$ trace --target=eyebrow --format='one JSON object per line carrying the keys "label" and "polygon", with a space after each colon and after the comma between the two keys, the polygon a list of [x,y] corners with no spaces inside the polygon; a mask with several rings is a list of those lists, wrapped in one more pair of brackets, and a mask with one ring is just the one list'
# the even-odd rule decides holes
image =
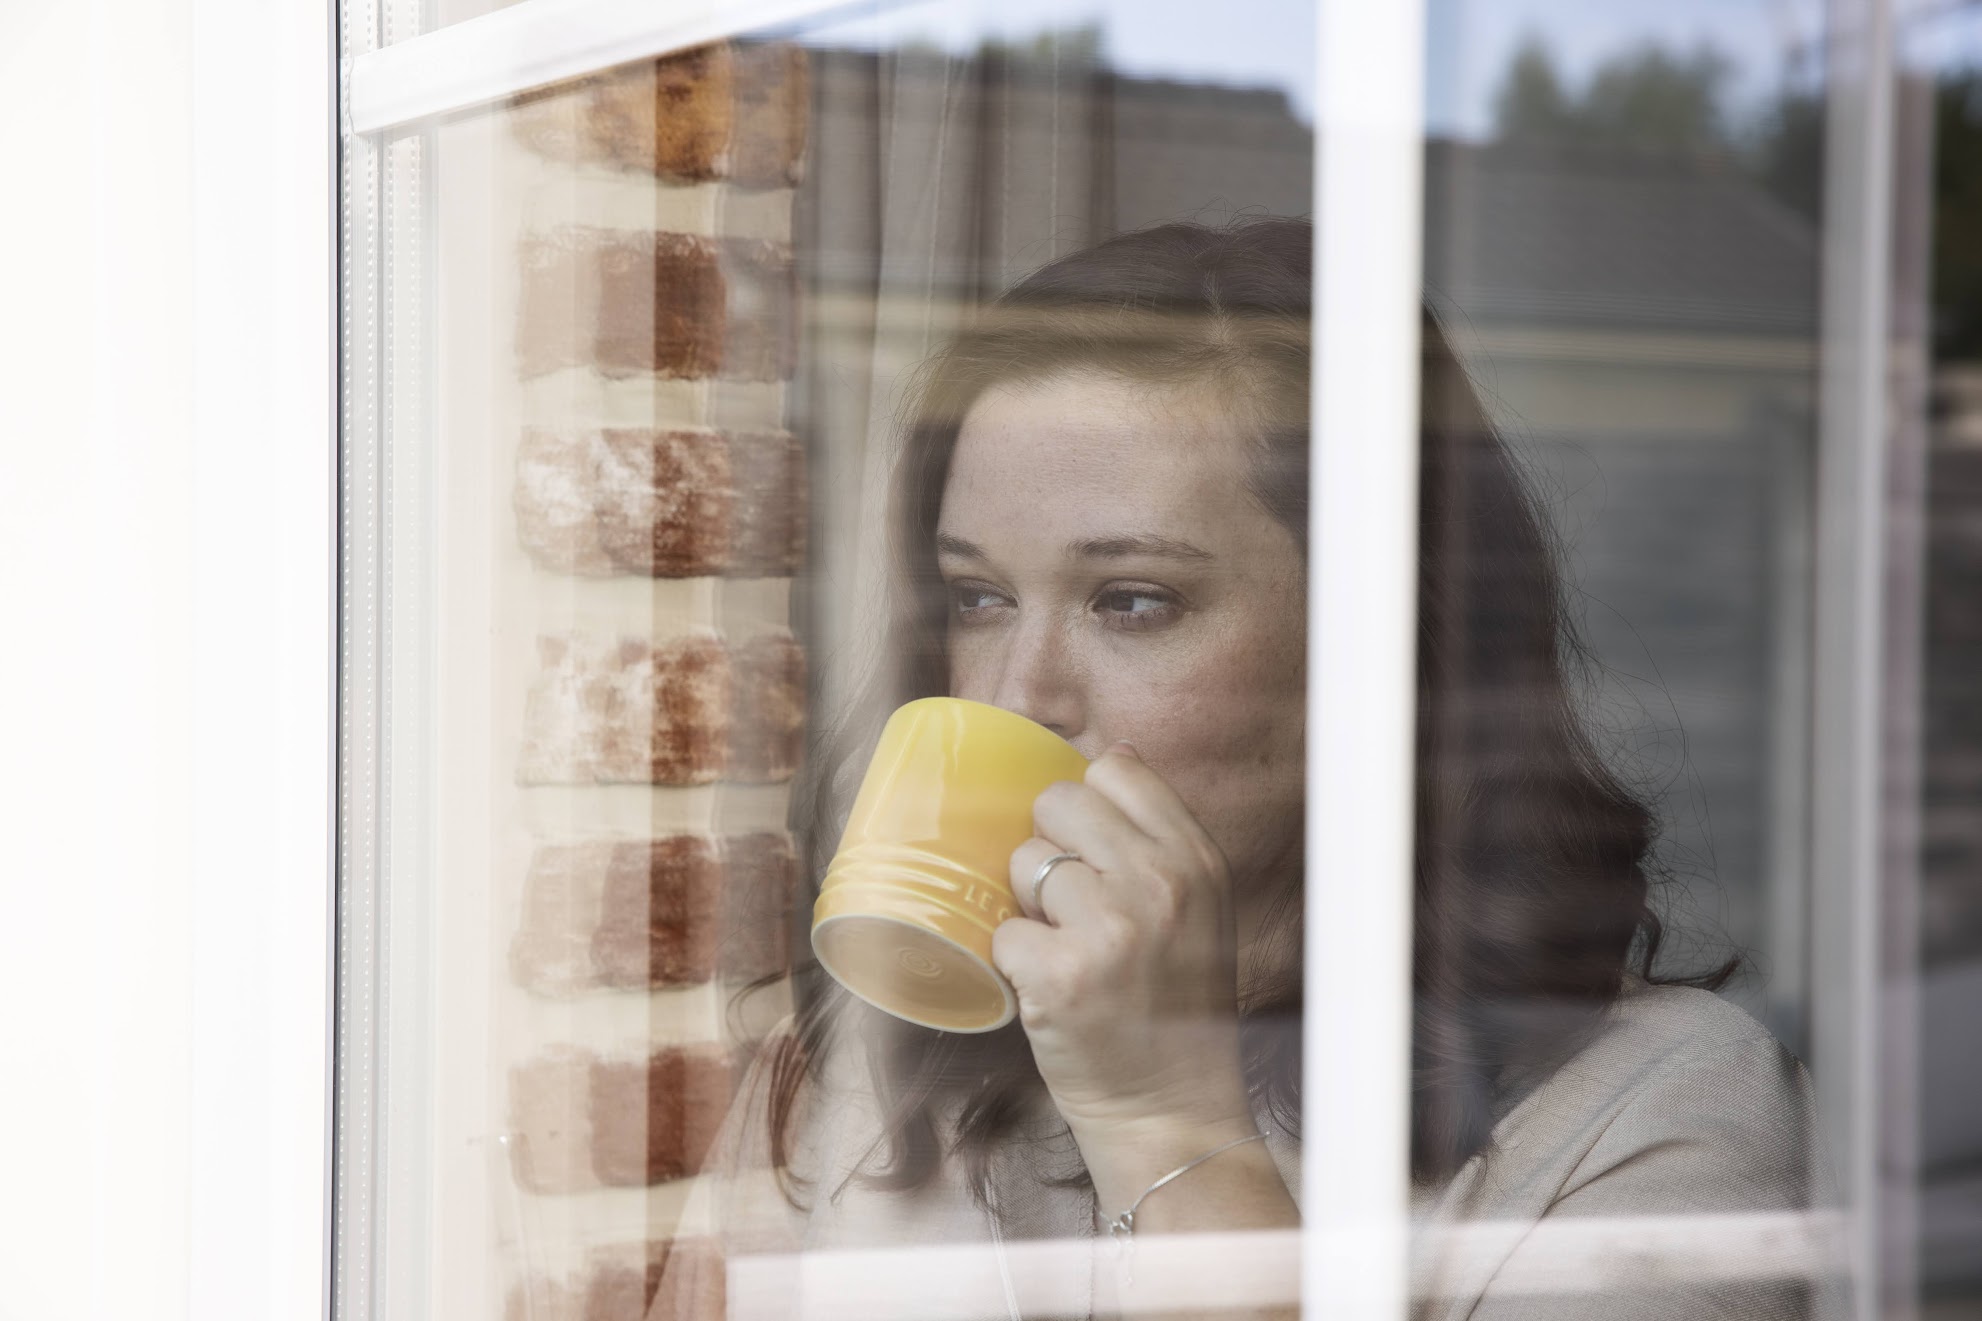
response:
{"label": "eyebrow", "polygon": [[960,558],[981,561],[989,560],[983,549],[974,543],[948,533],[938,533],[936,537],[936,547],[939,554],[945,554]]}
{"label": "eyebrow", "polygon": [[[1069,558],[1086,559],[1114,559],[1142,556],[1189,561],[1207,561],[1215,558],[1211,553],[1189,542],[1152,534],[1135,534],[1110,537],[1084,539],[1068,544]],[[989,558],[979,545],[948,533],[938,533],[935,545],[939,553],[970,560],[985,561]]]}
{"label": "eyebrow", "polygon": [[1189,542],[1152,534],[1136,534],[1102,538],[1086,539],[1072,543],[1068,548],[1074,558],[1111,559],[1141,556],[1191,561],[1207,561],[1214,558],[1211,553]]}

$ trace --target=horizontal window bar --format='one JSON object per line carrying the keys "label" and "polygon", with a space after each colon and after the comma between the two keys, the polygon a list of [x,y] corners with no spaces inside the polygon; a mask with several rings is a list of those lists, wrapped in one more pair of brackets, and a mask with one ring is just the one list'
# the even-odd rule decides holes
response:
{"label": "horizontal window bar", "polygon": [[[1026,1314],[1097,1284],[1096,1308],[1120,1306],[1132,1315],[1205,1309],[1286,1307],[1297,1301],[1302,1230],[1150,1235],[1125,1244],[1104,1238],[808,1251],[800,1254],[736,1255],[727,1262],[727,1293],[732,1317],[784,1321],[878,1321],[895,1317],[948,1321],[1007,1316],[1011,1302]],[[1831,1210],[1628,1217],[1570,1216],[1544,1219],[1464,1222],[1426,1230],[1413,1237],[1414,1255],[1441,1263],[1443,1272],[1422,1272],[1412,1293],[1437,1297],[1435,1282],[1483,1262],[1496,1272],[1496,1290],[1510,1296],[1590,1296],[1719,1282],[1830,1279],[1840,1267],[1846,1220]],[[1372,1234],[1333,1230],[1341,1257],[1369,1249]]]}

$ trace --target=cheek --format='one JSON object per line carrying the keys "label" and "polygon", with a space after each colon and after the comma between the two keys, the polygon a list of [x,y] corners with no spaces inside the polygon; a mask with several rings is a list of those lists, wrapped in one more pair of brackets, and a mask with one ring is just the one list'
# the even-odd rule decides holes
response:
{"label": "cheek", "polygon": [[950,637],[949,642],[949,696],[958,696],[969,702],[989,702],[997,697],[997,680],[999,673],[997,661],[983,641],[972,637]]}
{"label": "cheek", "polygon": [[953,629],[948,635],[945,645],[947,664],[947,692],[950,696],[976,701],[988,700],[985,694],[983,679],[987,669],[982,660],[983,648],[973,645],[970,639]]}
{"label": "cheek", "polygon": [[[1305,698],[1305,619],[1296,596],[1285,613],[1270,610],[1251,616],[1148,669],[1137,692],[1110,700],[1109,736],[1129,739],[1187,798],[1202,816],[1250,816],[1249,803],[1269,815],[1298,800],[1303,759]],[[1203,822],[1220,834],[1211,819]]]}
{"label": "cheek", "polygon": [[1215,699],[1202,702],[1184,734],[1191,745],[1177,749],[1181,769],[1171,782],[1226,858],[1235,884],[1244,890],[1279,868],[1298,844],[1302,829],[1305,782],[1305,706],[1299,684],[1286,684],[1281,676],[1262,673],[1260,686],[1249,690],[1220,690]]}

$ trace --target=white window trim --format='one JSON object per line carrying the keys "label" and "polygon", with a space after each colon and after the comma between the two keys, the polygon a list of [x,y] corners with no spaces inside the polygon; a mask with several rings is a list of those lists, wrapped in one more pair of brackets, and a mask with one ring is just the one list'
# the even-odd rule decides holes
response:
{"label": "white window trim", "polygon": [[[998,1247],[978,1243],[928,1244],[912,1248],[826,1249],[793,1254],[738,1255],[727,1263],[727,1305],[736,1321],[973,1321],[1004,1311],[1007,1280],[1021,1314],[1044,1313],[1094,1280],[1109,1304],[1135,1316],[1289,1306],[1296,1301],[1303,1258],[1313,1259],[1313,1227],[1305,1231],[1281,1230],[1164,1235],[1126,1247],[1105,1238],[1025,1240]],[[1838,1262],[1846,1231],[1844,1217],[1822,1211],[1472,1221],[1444,1227],[1426,1241],[1425,1250],[1456,1261],[1478,1258],[1499,1264],[1497,1282],[1510,1293],[1542,1299],[1601,1294],[1650,1273],[1689,1280],[1734,1282],[1808,1279]],[[1310,1315],[1373,1317],[1321,1300],[1304,1289]],[[1353,1249],[1363,1236],[1351,1234],[1343,1247]]]}
{"label": "white window trim", "polygon": [[1416,683],[1419,370],[1425,14],[1423,0],[1320,0],[1317,25],[1316,230],[1308,628],[1307,857],[1303,1110],[1304,1309],[1308,1314],[1400,1318],[1406,1315]]}
{"label": "white window trim", "polygon": [[195,508],[182,511],[194,547],[191,628],[199,664],[193,701],[201,716],[185,770],[194,783],[191,991],[191,1185],[184,1226],[190,1292],[184,1300],[156,1297],[160,1316],[327,1316],[330,1301],[327,1233],[331,1165],[337,531],[336,29],[333,3],[270,6],[255,0],[196,0],[188,8],[193,79],[193,298],[184,320],[194,347]]}
{"label": "white window trim", "polygon": [[1910,1307],[1909,1281],[1884,1278],[1880,1233],[1882,1124],[1892,1083],[1882,1077],[1883,1048],[1890,1010],[1882,981],[1888,895],[1881,835],[1885,769],[1884,667],[1891,406],[1889,398],[1896,66],[1894,0],[1830,0],[1822,267],[1811,731],[1811,1046],[1824,1144],[1835,1159],[1847,1229],[1839,1247],[1851,1281],[1853,1315],[1870,1320],[1888,1303]]}

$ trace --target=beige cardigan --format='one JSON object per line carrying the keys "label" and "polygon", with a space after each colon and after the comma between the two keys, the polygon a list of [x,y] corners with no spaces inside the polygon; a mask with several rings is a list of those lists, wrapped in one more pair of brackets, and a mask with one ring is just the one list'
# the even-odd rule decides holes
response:
{"label": "beige cardigan", "polygon": [[[1811,1154],[1812,1102],[1807,1074],[1759,1024],[1705,991],[1648,986],[1634,980],[1590,1043],[1503,1114],[1490,1147],[1442,1187],[1418,1190],[1414,1200],[1413,1321],[1499,1321],[1826,1318],[1838,1314],[1840,1294],[1829,1280],[1661,1278],[1655,1267],[1607,1255],[1611,1281],[1602,1291],[1535,1292],[1535,1278],[1551,1269],[1533,1225],[1566,1217],[1634,1217],[1798,1211],[1822,1201],[1827,1184]],[[983,1241],[994,1237],[990,1219],[964,1188],[959,1170],[948,1162],[926,1186],[910,1192],[884,1192],[848,1177],[879,1137],[880,1123],[857,1044],[840,1041],[801,1104],[794,1169],[812,1180],[803,1212],[784,1201],[767,1170],[768,1069],[752,1066],[728,1117],[683,1230],[714,1233],[728,1254]],[[1041,1185],[1036,1170],[1070,1172],[1080,1167],[1071,1139],[1049,1106],[993,1165],[1003,1239],[1092,1237],[1097,1223],[1091,1187],[1056,1189]],[[710,1284],[684,1269],[665,1276],[650,1317],[690,1316],[690,1297]],[[1281,1175],[1297,1200],[1301,1192],[1299,1144],[1263,1114],[1258,1117]],[[1491,1242],[1456,1248],[1435,1230],[1491,1221]],[[1091,1315],[1092,1291],[1051,1313],[1079,1319]]]}

